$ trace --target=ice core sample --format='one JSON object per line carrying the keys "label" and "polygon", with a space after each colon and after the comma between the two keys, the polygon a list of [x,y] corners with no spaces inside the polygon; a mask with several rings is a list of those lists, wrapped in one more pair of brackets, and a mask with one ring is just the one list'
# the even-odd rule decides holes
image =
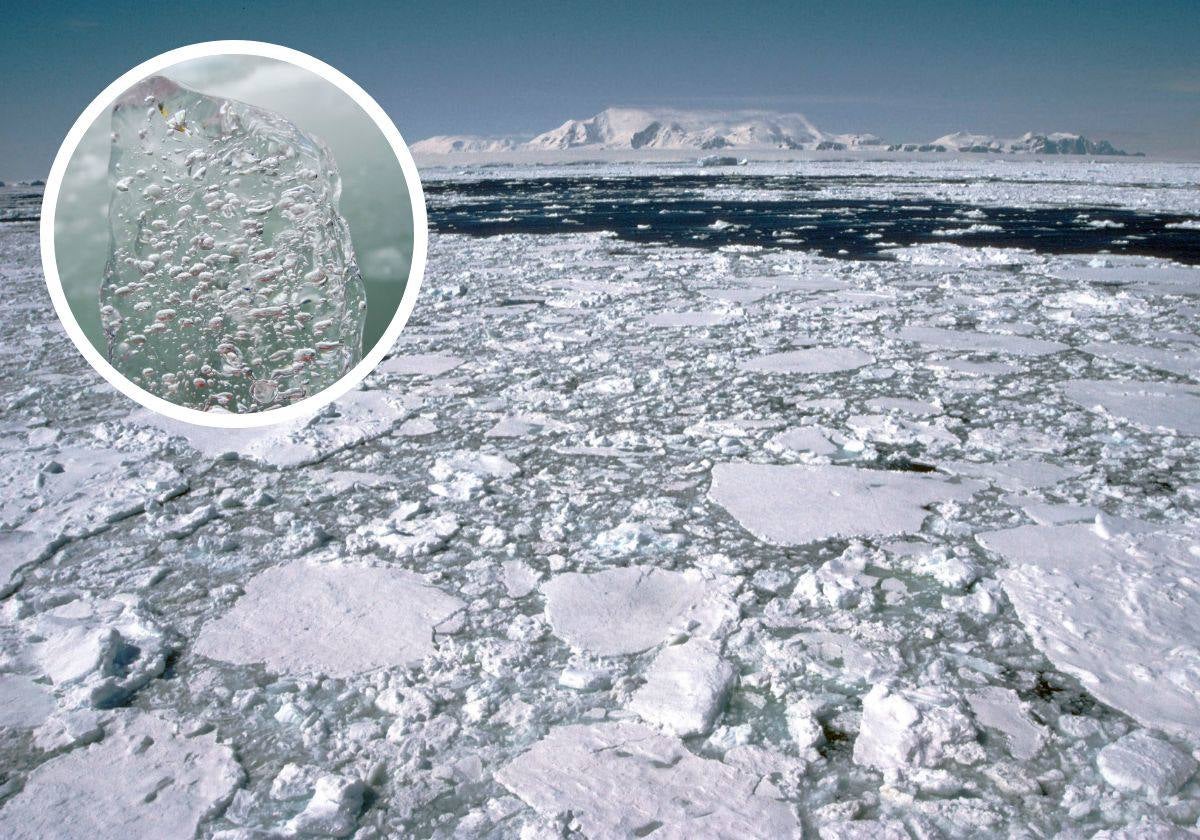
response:
{"label": "ice core sample", "polygon": [[359,362],[366,311],[365,285],[356,263],[348,226],[338,211],[341,177],[326,145],[277,114],[253,106],[192,91],[164,77],[154,75],[125,92],[113,106],[109,214],[112,247],[99,294],[110,363],[129,380],[158,397],[198,410],[259,411],[301,400],[333,384]]}

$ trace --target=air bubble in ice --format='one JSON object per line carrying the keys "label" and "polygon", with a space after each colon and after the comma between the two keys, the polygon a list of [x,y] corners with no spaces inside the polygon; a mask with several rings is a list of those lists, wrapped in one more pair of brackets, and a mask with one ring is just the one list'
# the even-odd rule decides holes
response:
{"label": "air bubble in ice", "polygon": [[217,405],[234,412],[263,411],[313,394],[336,382],[360,360],[365,313],[365,287],[357,266],[347,224],[338,211],[341,178],[327,146],[278,115],[253,106],[192,91],[164,77],[150,77],[122,96],[114,106],[110,175],[112,190],[109,217],[113,245],[99,293],[110,362],[136,385],[170,401],[203,411]]}

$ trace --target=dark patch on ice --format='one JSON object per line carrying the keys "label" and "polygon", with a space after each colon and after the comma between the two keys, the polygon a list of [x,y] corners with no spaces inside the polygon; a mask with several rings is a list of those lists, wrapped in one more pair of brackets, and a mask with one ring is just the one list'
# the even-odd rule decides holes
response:
{"label": "dark patch on ice", "polygon": [[[863,260],[889,259],[888,247],[933,243],[1022,248],[1050,254],[1109,253],[1162,257],[1188,264],[1200,264],[1200,230],[1166,227],[1191,217],[1175,214],[1093,206],[1065,207],[986,207],[933,200],[925,196],[884,200],[815,197],[824,188],[885,184],[896,179],[853,176],[778,176],[712,174],[435,181],[425,185],[431,228],[438,232],[489,236],[507,234],[554,234],[610,231],[623,241],[711,249],[732,245],[749,245],[788,250],[814,251],[828,257]],[[768,194],[762,198],[738,199],[734,192]],[[951,178],[930,183],[956,183]]]}

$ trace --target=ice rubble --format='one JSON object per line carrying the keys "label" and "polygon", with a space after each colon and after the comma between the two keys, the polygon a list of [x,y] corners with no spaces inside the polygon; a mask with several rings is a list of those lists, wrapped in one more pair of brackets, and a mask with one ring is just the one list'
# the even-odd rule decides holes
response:
{"label": "ice rubble", "polygon": [[267,569],[246,583],[245,593],[227,613],[203,627],[195,643],[196,653],[235,664],[264,664],[269,670],[290,674],[320,673],[335,676],[348,676],[376,668],[414,663],[435,650],[434,633],[451,628],[450,620],[463,606],[463,602],[428,585],[420,576],[401,569],[299,562]]}
{"label": "ice rubble", "polygon": [[243,103],[208,96],[154,75],[124,92],[112,108],[112,149],[109,168],[113,189],[109,212],[112,248],[99,295],[109,361],[129,380],[153,394],[187,407],[245,412],[268,409],[311,396],[342,378],[361,358],[366,309],[365,286],[357,266],[347,224],[338,211],[341,184],[336,165],[326,145],[277,114]]}
{"label": "ice rubble", "polygon": [[180,422],[149,411],[136,411],[132,417],[138,425],[158,430],[166,437],[183,439],[192,449],[209,458],[242,458],[285,469],[316,463],[334,453],[386,434],[406,414],[401,400],[381,390],[351,392],[340,399],[335,408],[306,419],[265,427],[248,429],[219,429]]}
{"label": "ice rubble", "polygon": [[[1187,545],[1200,499],[1200,438],[1160,430],[1178,374],[1126,358],[1077,351],[1093,343],[1174,350],[1195,344],[1195,271],[1155,263],[940,246],[906,249],[893,261],[854,264],[771,251],[675,249],[618,242],[601,234],[432,238],[428,297],[414,314],[402,354],[470,360],[439,374],[435,363],[398,362],[314,422],[247,448],[232,434],[174,436],[139,418],[62,346],[37,268],[37,236],[32,230],[0,231],[0,262],[14,298],[0,324],[0,374],[28,385],[3,396],[5,464],[23,517],[38,510],[37,473],[62,450],[119,450],[122,477],[150,476],[164,463],[174,496],[143,485],[121,518],[19,570],[0,611],[0,696],[23,697],[22,724],[0,737],[0,815],[40,768],[99,746],[112,711],[92,708],[85,695],[50,680],[38,620],[76,600],[88,605],[124,591],[163,634],[146,642],[146,665],[166,648],[168,667],[129,697],[136,709],[176,711],[189,733],[214,729],[242,757],[247,775],[228,806],[201,820],[200,835],[240,840],[314,829],[374,836],[612,835],[632,802],[650,836],[697,834],[697,819],[744,834],[833,836],[1181,836],[1200,816],[1196,773],[1175,786],[1194,724],[1135,723],[1137,713],[1164,716],[1195,690],[1187,627],[1167,615],[1194,612]],[[266,623],[294,602],[253,614],[259,574],[298,563],[411,575],[413,608],[450,596],[464,605],[438,626],[421,616],[379,626],[375,638],[412,628],[426,653],[402,664],[394,644],[369,669],[330,676],[309,649],[346,650],[346,634],[302,635],[294,672],[202,655],[196,639],[237,615]],[[898,181],[838,180],[818,187],[826,198],[931,190],[989,203],[1115,195],[1132,202],[1196,203],[1191,175],[1160,186],[1173,169],[1087,169],[1068,183],[1016,184],[999,177],[928,186],[893,168]],[[781,518],[806,541],[775,546],[741,527],[711,485],[745,468],[746,510],[813,494],[819,501]],[[813,342],[867,352],[875,362],[843,373],[766,375],[741,369],[741,362]],[[895,336],[910,325],[1071,344],[1072,351],[1031,355],[914,345]],[[1035,561],[984,549],[974,537],[1035,522],[1080,529]],[[1124,388],[1141,379],[1127,403],[1155,422],[1140,426],[1070,397],[1072,380]],[[683,332],[645,327],[647,313],[729,311],[725,323]],[[111,492],[102,479],[81,483],[75,509],[101,509]],[[706,818],[681,802],[714,788],[726,810]],[[1090,530],[1113,549],[1096,576]],[[902,540],[869,533],[880,518],[901,524]],[[1070,562],[1078,542],[1081,556],[1061,582],[1041,567]],[[662,765],[641,761],[629,742],[654,745]],[[706,188],[736,197],[742,188],[715,183]],[[1143,727],[1154,743],[1121,740]],[[1104,678],[1093,685],[1066,658]],[[285,615],[281,638],[306,614]]]}
{"label": "ice rubble", "polygon": [[763,540],[778,545],[796,545],[837,537],[862,536],[885,536],[919,531],[932,503],[967,499],[983,485],[969,480],[954,482],[939,477],[837,466],[799,465],[789,466],[743,463],[722,463],[714,466],[709,496],[733,515],[742,526]]}
{"label": "ice rubble", "polygon": [[222,808],[242,780],[243,772],[229,747],[219,744],[213,734],[181,735],[177,726],[154,714],[127,711],[109,720],[102,741],[53,758],[32,771],[22,790],[0,808],[0,834],[13,840],[34,840],[54,836],[88,837],[98,840],[131,840],[135,838],[193,837],[202,821]]}
{"label": "ice rubble", "polygon": [[28,642],[28,656],[34,666],[47,678],[66,708],[85,707],[108,708],[125,703],[132,694],[162,673],[177,643],[156,618],[150,615],[136,596],[126,594],[107,599],[73,599],[34,616],[21,623]]}
{"label": "ice rubble", "polygon": [[189,486],[180,472],[169,463],[131,458],[111,449],[66,446],[47,453],[28,452],[4,457],[1,482],[9,488],[0,504],[0,520],[7,530],[0,532],[0,592],[4,591],[11,576],[22,567],[42,559],[62,545],[101,532],[117,522],[142,511],[148,504],[181,494]]}
{"label": "ice rubble", "polygon": [[1006,558],[1011,566],[998,574],[1005,590],[1034,641],[1058,667],[1079,677],[1092,695],[1147,725],[1194,741],[1200,731],[1200,625],[1180,618],[1200,614],[1200,586],[1194,573],[1200,545],[1193,534],[1174,534],[1158,531],[1148,524],[1132,524],[1126,532],[1113,522],[1112,530],[1095,524],[1031,525],[980,534],[980,543]]}
{"label": "ice rubble", "polygon": [[496,780],[550,819],[568,810],[585,836],[605,837],[628,836],[743,838],[776,838],[799,837],[802,829],[790,805],[756,792],[758,778],[719,761],[698,757],[687,750],[681,742],[640,725],[625,722],[556,727],[548,735],[497,773]]}

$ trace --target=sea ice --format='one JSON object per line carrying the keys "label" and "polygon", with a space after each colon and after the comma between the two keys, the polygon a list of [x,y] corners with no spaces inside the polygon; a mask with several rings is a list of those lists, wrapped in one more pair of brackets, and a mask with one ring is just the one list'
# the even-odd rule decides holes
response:
{"label": "sea ice", "polygon": [[978,539],[985,547],[1005,557],[1011,567],[999,573],[1005,591],[1036,645],[1060,668],[1077,676],[1091,694],[1149,726],[1193,740],[1200,731],[1200,625],[1179,618],[1200,614],[1200,584],[1195,576],[1197,544],[1194,536],[1165,532],[1101,534],[1095,525],[1071,524],[1054,526],[1030,525],[982,534]]}
{"label": "sea ice", "polygon": [[386,434],[405,414],[398,396],[381,390],[355,390],[338,399],[335,409],[301,420],[264,427],[245,429],[219,429],[177,421],[154,412],[142,410],[132,412],[129,423],[136,427],[153,427],[171,438],[182,438],[193,449],[208,458],[241,458],[284,469],[294,468],[318,462],[334,453]]}
{"label": "sea ice", "polygon": [[772,354],[748,360],[741,363],[741,369],[749,372],[821,374],[853,370],[872,363],[874,359],[871,355],[855,348],[843,347],[813,347],[803,349]]}
{"label": "sea ice", "polygon": [[546,599],[546,615],[556,635],[573,647],[603,656],[614,656],[641,652],[662,642],[675,622],[704,598],[709,588],[696,571],[676,572],[645,566],[627,566],[588,574],[572,572],[556,575],[541,587]]}
{"label": "sea ice", "polygon": [[733,667],[721,657],[719,646],[709,640],[693,639],[682,644],[669,646],[661,651],[646,671],[646,683],[634,693],[629,708],[646,721],[659,726],[669,733],[681,737],[708,734],[727,697],[734,679]]}
{"label": "sea ice", "polygon": [[1072,380],[1062,386],[1064,394],[1072,401],[1089,410],[1101,409],[1115,416],[1149,429],[1168,428],[1189,435],[1200,435],[1200,386],[1139,381]]}
{"label": "sea ice", "polygon": [[1003,732],[1010,753],[1019,760],[1027,761],[1041,750],[1047,738],[1047,730],[1032,720],[1025,706],[1013,690],[996,686],[989,686],[970,692],[966,696],[969,706],[977,721],[984,726]]}
{"label": "sea ice", "polygon": [[1156,798],[1172,795],[1190,778],[1197,768],[1197,762],[1189,755],[1166,741],[1143,730],[1138,730],[1124,736],[1101,750],[1097,758],[1097,764],[1104,779],[1115,788],[1130,793],[1139,793]]}
{"label": "sea ice", "polygon": [[107,708],[125,703],[133,694],[163,672],[174,645],[168,633],[143,607],[134,595],[116,595],[110,599],[74,599],[39,614],[23,623],[30,642],[30,656],[69,708],[84,706]]}
{"label": "sea ice", "polygon": [[175,726],[154,714],[126,711],[106,723],[104,740],[53,758],[34,769],[21,791],[0,808],[0,835],[13,840],[41,840],[48,837],[90,838],[94,840],[158,840],[165,837],[194,837],[200,822],[221,808],[241,782],[243,774],[229,747],[219,744],[212,733],[188,737],[178,733]]}
{"label": "sea ice", "polygon": [[855,741],[853,754],[855,763],[891,773],[909,768],[934,768],[953,760],[967,764],[974,763],[975,757],[972,750],[963,748],[977,744],[975,728],[957,701],[949,693],[935,689],[898,690],[881,683],[874,686],[863,698],[861,729]]}
{"label": "sea ice", "polygon": [[644,319],[647,326],[665,328],[692,327],[703,327],[719,325],[727,320],[729,316],[720,312],[697,311],[685,311],[683,312],[663,312],[649,315]]}
{"label": "sea ice", "polygon": [[269,670],[290,674],[321,673],[340,678],[377,668],[414,663],[434,650],[434,632],[464,606],[462,602],[425,583],[420,576],[397,568],[342,565],[316,565],[300,562],[266,569],[245,584],[245,593],[227,613],[203,627],[194,646],[197,653],[214,659],[239,664],[263,663]]}
{"label": "sea ice", "polygon": [[159,460],[127,456],[115,450],[71,446],[48,452],[6,455],[0,462],[0,483],[10,489],[0,501],[0,524],[11,529],[0,533],[0,591],[4,589],[10,576],[23,566],[39,561],[66,543],[100,533],[121,520],[143,511],[147,504],[175,497],[187,489],[188,483],[173,465]]}
{"label": "sea ice", "polygon": [[657,837],[675,840],[694,837],[725,838],[789,838],[801,836],[801,827],[790,805],[755,793],[760,778],[718,761],[691,754],[680,742],[641,725],[624,722],[558,727],[495,774],[500,783],[548,818],[570,811],[587,837]]}
{"label": "sea ice", "polygon": [[983,485],[969,480],[954,482],[939,477],[842,466],[775,465],[744,463],[726,463],[714,465],[709,496],[731,513],[743,527],[764,541],[779,545],[795,545],[837,537],[894,535],[919,531],[929,513],[927,506],[936,502],[967,499]]}
{"label": "sea ice", "polygon": [[1081,350],[1096,356],[1174,373],[1194,379],[1200,376],[1200,351],[1194,348],[1182,349],[1171,349],[1115,343],[1097,343],[1084,344]]}
{"label": "sea ice", "polygon": [[288,822],[287,828],[289,832],[301,836],[344,837],[353,833],[358,815],[362,807],[366,786],[362,780],[332,775],[327,775],[317,779],[312,797],[302,812]]}
{"label": "sea ice", "polygon": [[110,362],[133,383],[174,403],[202,410],[218,407],[238,413],[274,408],[315,394],[340,379],[361,359],[366,300],[347,225],[337,209],[341,186],[336,164],[326,145],[277,114],[239,102],[207,96],[155,75],[127,90],[113,106],[110,175],[114,186],[109,211],[112,248],[99,295]]}
{"label": "sea ice", "polygon": [[16,674],[0,674],[0,729],[29,729],[39,726],[55,709],[54,698],[45,687],[33,681],[30,677]]}
{"label": "sea ice", "polygon": [[936,327],[906,326],[896,334],[901,339],[942,348],[970,352],[994,352],[1025,356],[1040,356],[1065,350],[1067,345],[1057,342],[1012,335],[985,333],[968,330],[948,329]]}
{"label": "sea ice", "polygon": [[464,360],[458,357],[441,354],[424,354],[396,355],[385,360],[378,366],[377,371],[384,374],[424,376],[437,377],[454,369],[462,364]]}

